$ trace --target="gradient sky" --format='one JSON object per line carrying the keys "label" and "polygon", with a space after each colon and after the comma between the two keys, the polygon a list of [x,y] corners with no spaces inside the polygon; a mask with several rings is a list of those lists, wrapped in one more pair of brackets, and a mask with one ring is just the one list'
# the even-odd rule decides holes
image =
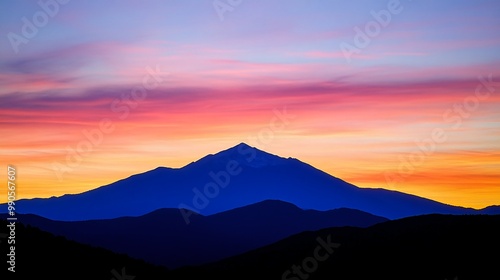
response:
{"label": "gradient sky", "polygon": [[[500,203],[500,1],[360,0],[353,1],[245,0],[219,15],[212,0],[127,0],[59,1],[40,0],[49,4],[50,15],[35,1],[1,1],[0,9],[0,163],[16,165],[18,172],[18,198],[48,197],[85,191],[160,166],[181,167],[209,153],[214,153],[242,142],[284,157],[294,157],[358,186],[392,189],[433,199],[450,204],[478,208]],[[381,11],[387,22],[375,23],[373,16]],[[357,50],[347,58],[345,48],[348,44]],[[221,1],[217,4],[222,8],[237,1]],[[367,28],[371,35],[358,35]]]}

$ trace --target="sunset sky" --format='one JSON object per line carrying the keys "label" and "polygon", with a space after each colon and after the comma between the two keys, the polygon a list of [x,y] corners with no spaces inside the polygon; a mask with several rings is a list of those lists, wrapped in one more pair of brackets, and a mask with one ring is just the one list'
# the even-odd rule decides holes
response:
{"label": "sunset sky", "polygon": [[[0,1],[0,161],[5,168],[10,163],[18,168],[18,198],[47,197],[86,191],[159,166],[181,167],[210,153],[215,153],[242,142],[280,156],[297,158],[333,175],[361,187],[384,188],[414,194],[450,204],[478,208],[500,203],[500,1],[368,0],[344,1],[330,0],[294,1],[286,0],[102,0],[96,1],[57,0],[28,1]],[[7,202],[7,195],[1,195],[0,202]]]}

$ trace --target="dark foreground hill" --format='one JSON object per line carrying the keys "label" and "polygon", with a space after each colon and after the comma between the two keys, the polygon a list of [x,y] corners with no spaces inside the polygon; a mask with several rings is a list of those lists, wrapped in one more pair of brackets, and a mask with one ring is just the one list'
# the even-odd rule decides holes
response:
{"label": "dark foreground hill", "polygon": [[232,256],[273,243],[295,234],[309,230],[316,230],[338,226],[344,226],[367,227],[387,220],[386,218],[375,216],[358,210],[348,209],[339,209],[327,211],[303,210],[291,204],[279,201],[265,201],[255,204],[208,216],[193,214],[188,225],[184,219],[179,209],[161,209],[139,217],[127,217],[105,220],[80,221],[76,222],[52,221],[39,216],[18,214],[18,220],[54,234],[63,236],[75,241],[104,248],[170,268],[174,268],[186,265],[197,265],[215,261]]}
{"label": "dark foreground hill", "polygon": [[[6,237],[8,224],[5,219],[0,219],[0,238],[1,266],[0,279],[71,279],[94,280],[99,279],[108,280],[112,279],[119,280],[132,280],[131,276],[136,276],[133,280],[152,279],[169,279],[167,269],[151,265],[143,261],[133,259],[125,255],[117,254],[107,250],[80,244],[38,229],[17,222],[15,226],[15,244],[8,244]],[[6,269],[11,266],[6,262],[12,245],[15,245],[15,272],[11,272]]]}
{"label": "dark foreground hill", "polygon": [[321,279],[329,280],[340,279],[424,279],[429,280],[460,279],[500,279],[499,259],[500,245],[500,216],[474,215],[457,216],[447,215],[425,215],[381,223],[368,228],[355,228],[351,227],[335,228],[306,232],[293,236],[271,245],[215,263],[195,268],[186,268],[174,271],[174,279],[284,279],[295,280],[306,279],[310,280]]}
{"label": "dark foreground hill", "polygon": [[[449,279],[500,279],[500,271],[498,267],[498,252],[500,252],[500,216],[475,215],[465,216],[437,215],[426,215],[385,222],[366,228],[343,227],[304,232],[267,246],[211,264],[195,267],[188,267],[168,272],[164,269],[102,249],[79,244],[34,228],[16,224],[16,274],[8,272],[6,263],[7,243],[4,234],[0,244],[3,266],[1,279],[114,279],[118,280],[165,279],[307,279],[434,279],[438,280]],[[7,223],[0,219],[0,227],[5,229]]]}

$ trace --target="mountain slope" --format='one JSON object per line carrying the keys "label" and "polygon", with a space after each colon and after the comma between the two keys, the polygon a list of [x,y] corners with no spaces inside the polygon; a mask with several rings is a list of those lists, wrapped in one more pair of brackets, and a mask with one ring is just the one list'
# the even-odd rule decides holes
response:
{"label": "mountain slope", "polygon": [[[61,197],[44,199],[26,199],[16,202],[19,213],[31,213],[57,220],[68,220],[108,219],[124,216],[139,216],[161,208],[184,208],[206,215],[217,213],[269,199],[287,201],[304,209],[327,210],[341,208],[357,209],[377,215],[393,219],[410,216],[433,213],[454,214],[477,213],[472,209],[451,206],[427,199],[394,191],[360,188],[332,176],[296,159],[279,157],[242,144],[216,154],[207,156],[182,168],[176,169],[162,167],[118,181],[102,187],[76,195],[65,195]],[[0,211],[7,209],[3,204]],[[188,221],[190,215],[183,215]],[[492,208],[494,213],[500,210]]]}
{"label": "mountain slope", "polygon": [[388,220],[358,210],[346,209],[339,209],[322,212],[309,210],[305,211],[293,205],[279,201],[265,201],[256,204],[209,216],[195,215],[190,224],[186,224],[178,209],[161,209],[139,217],[125,217],[108,220],[99,220],[72,222],[53,221],[34,215],[18,215],[18,219],[25,223],[55,234],[60,235],[79,242],[109,249],[115,252],[124,253],[136,258],[140,258],[149,262],[171,268],[186,265],[194,265],[217,260],[238,254],[267,245],[294,234],[309,230],[315,230],[335,226],[355,226],[364,227]]}
{"label": "mountain slope", "polygon": [[500,215],[425,215],[380,223],[367,228],[333,228],[301,233],[253,251],[204,266],[180,269],[173,271],[174,279],[195,279],[200,277],[222,279],[286,279],[290,280],[305,279],[311,280],[320,279],[434,279],[438,280],[451,279],[500,279],[500,270],[498,270],[498,258],[494,257],[500,250]]}
{"label": "mountain slope", "polygon": [[[8,263],[2,262],[2,279],[33,279],[33,275],[38,279],[132,279],[130,278],[117,278],[113,271],[122,277],[129,276],[137,276],[136,279],[170,279],[168,270],[162,267],[157,267],[140,260],[133,259],[125,255],[117,254],[101,248],[96,248],[71,241],[20,223],[16,223],[15,230],[16,244],[8,244],[6,239],[0,239],[0,247],[2,254],[2,260],[6,259],[5,254],[9,254],[10,246],[15,245],[15,272],[7,271]],[[1,237],[8,223],[5,219],[0,219]]]}

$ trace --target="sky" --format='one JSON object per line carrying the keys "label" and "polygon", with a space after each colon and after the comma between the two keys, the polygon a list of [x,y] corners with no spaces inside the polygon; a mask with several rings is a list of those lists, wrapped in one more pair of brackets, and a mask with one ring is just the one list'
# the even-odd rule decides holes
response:
{"label": "sky", "polygon": [[[242,142],[280,156],[297,158],[359,187],[382,188],[414,194],[449,204],[477,208],[500,204],[500,1],[364,0],[343,1],[331,0],[141,0],[50,0],[32,1],[0,1],[0,161],[6,171],[9,164],[17,168],[17,198],[49,197],[82,192],[161,166],[179,168],[208,154],[223,150]],[[0,202],[7,202],[7,195],[1,195]]]}

